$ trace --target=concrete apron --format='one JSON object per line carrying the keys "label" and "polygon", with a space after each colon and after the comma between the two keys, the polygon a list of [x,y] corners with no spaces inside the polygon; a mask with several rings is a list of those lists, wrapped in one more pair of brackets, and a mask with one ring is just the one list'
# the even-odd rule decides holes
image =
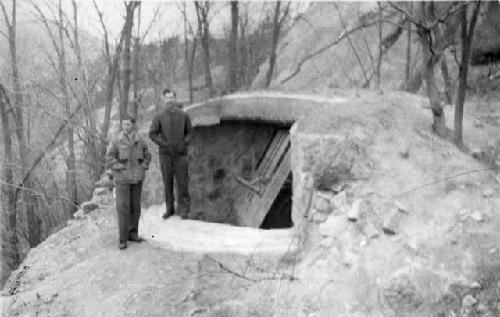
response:
{"label": "concrete apron", "polygon": [[265,230],[246,227],[238,227],[226,224],[212,223],[195,220],[183,220],[176,215],[166,220],[161,219],[161,214],[165,209],[165,205],[152,206],[142,213],[139,229],[140,234],[149,242],[160,247],[177,251],[200,253],[231,253],[247,255],[254,254],[284,255],[288,253],[294,253],[297,248],[295,241],[296,230],[292,228],[288,229]]}

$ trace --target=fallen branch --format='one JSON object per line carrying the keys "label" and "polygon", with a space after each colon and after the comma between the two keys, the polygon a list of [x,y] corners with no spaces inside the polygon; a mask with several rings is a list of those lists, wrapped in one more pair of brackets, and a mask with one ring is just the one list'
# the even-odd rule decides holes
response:
{"label": "fallen branch", "polygon": [[400,197],[408,194],[425,188],[429,186],[437,184],[457,177],[475,173],[484,171],[493,170],[497,168],[495,167],[489,167],[487,168],[477,169],[464,172],[453,175],[428,183],[422,185],[396,195],[391,197],[392,199]]}

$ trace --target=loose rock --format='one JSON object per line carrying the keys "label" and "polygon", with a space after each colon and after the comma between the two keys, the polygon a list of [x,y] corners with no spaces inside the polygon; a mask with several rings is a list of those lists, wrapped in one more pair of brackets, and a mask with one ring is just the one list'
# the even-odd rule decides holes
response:
{"label": "loose rock", "polygon": [[82,204],[81,207],[83,209],[84,213],[88,213],[99,208],[99,205],[96,203],[92,201],[87,201]]}
{"label": "loose rock", "polygon": [[82,209],[78,209],[78,211],[73,214],[74,218],[77,219],[83,219],[85,216],[85,214],[83,210]]}

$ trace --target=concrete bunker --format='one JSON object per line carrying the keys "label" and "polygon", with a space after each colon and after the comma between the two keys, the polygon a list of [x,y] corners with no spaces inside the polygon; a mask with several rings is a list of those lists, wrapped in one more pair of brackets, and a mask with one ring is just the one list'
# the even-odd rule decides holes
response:
{"label": "concrete bunker", "polygon": [[338,100],[301,95],[295,95],[271,92],[256,92],[247,94],[231,95],[189,106],[185,109],[192,119],[194,130],[189,162],[191,206],[190,218],[209,222],[226,223],[238,226],[268,229],[287,228],[294,226],[292,211],[293,182],[292,163],[293,150],[290,138],[290,129],[297,119],[301,118],[317,107]]}
{"label": "concrete bunker", "polygon": [[207,126],[196,126],[193,130],[193,145],[189,161],[191,205],[191,217],[210,222],[226,223],[241,226],[271,229],[292,227],[291,212],[291,175],[289,125],[281,124],[273,124],[256,120],[223,120],[218,124]]}

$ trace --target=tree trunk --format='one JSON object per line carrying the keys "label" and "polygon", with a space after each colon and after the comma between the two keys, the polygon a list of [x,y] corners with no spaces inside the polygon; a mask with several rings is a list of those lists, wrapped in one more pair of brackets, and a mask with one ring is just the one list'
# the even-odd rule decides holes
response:
{"label": "tree trunk", "polygon": [[246,33],[248,22],[248,10],[245,10],[245,15],[244,19],[240,23],[240,44],[239,48],[240,60],[239,73],[239,77],[241,81],[240,85],[248,89],[249,81],[249,74],[248,53],[249,49],[248,44]]}
{"label": "tree trunk", "polygon": [[265,87],[269,87],[271,82],[274,71],[276,60],[277,46],[279,37],[280,29],[279,21],[281,1],[277,1],[276,3],[274,15],[273,20],[273,33],[271,46],[271,50],[269,60],[269,66],[266,75]]}
{"label": "tree trunk", "polygon": [[[423,61],[422,65],[423,73],[423,78],[426,84],[427,93],[431,106],[433,117],[433,126],[434,130],[439,136],[444,137],[447,135],[446,123],[445,116],[440,99],[439,93],[436,82],[434,68],[435,68],[436,60],[439,60],[439,55],[437,55],[431,46],[430,39],[431,35],[429,31],[418,25],[418,33],[422,47],[422,53]],[[428,16],[428,9],[425,2],[420,2],[419,5],[421,15],[425,21]],[[431,6],[432,2],[427,5]]]}
{"label": "tree trunk", "polygon": [[134,39],[134,48],[133,71],[133,106],[130,110],[133,115],[138,122],[139,118],[138,117],[140,100],[139,91],[140,86],[139,73],[140,53],[141,49],[140,38],[140,33],[141,11],[141,7],[139,4],[138,8],[137,21],[137,35]]}
{"label": "tree trunk", "polygon": [[467,78],[470,56],[474,31],[481,2],[477,0],[470,22],[468,29],[467,28],[468,21],[467,20],[467,7],[462,6],[460,10],[461,22],[461,61],[459,67],[459,84],[458,88],[455,108],[454,129],[454,141],[457,146],[463,146],[463,133],[462,125],[464,104],[467,86]]}
{"label": "tree trunk", "polygon": [[230,1],[231,11],[231,30],[228,48],[229,52],[228,83],[228,88],[229,92],[233,92],[237,90],[238,86],[238,22],[239,18],[238,7],[238,1]]}
{"label": "tree trunk", "polygon": [[72,0],[74,25],[73,34],[74,50],[77,60],[77,65],[80,75],[79,81],[77,83],[82,101],[81,101],[84,105],[87,129],[91,131],[86,136],[85,144],[87,148],[86,152],[90,154],[91,162],[90,174],[93,182],[97,181],[100,175],[99,171],[102,170],[100,157],[99,157],[97,140],[95,136],[97,131],[96,126],[96,120],[93,106],[90,101],[89,83],[86,71],[84,67],[79,40],[78,9],[76,1]]}
{"label": "tree trunk", "polygon": [[133,75],[133,107],[132,111],[131,111],[134,117],[138,120],[138,110],[140,101],[139,92],[139,69],[140,47],[140,40],[137,36],[134,40],[134,52]]}
{"label": "tree trunk", "polygon": [[[117,45],[115,54],[112,61],[108,62],[108,72],[106,82],[106,94],[105,111],[103,124],[101,129],[100,138],[101,140],[99,152],[101,159],[104,158],[107,146],[107,141],[111,115],[112,106],[113,102],[114,90],[115,81],[117,77],[117,72],[119,65],[119,60],[121,53],[124,40],[123,31],[122,33],[118,45]],[[102,169],[99,174],[102,174]]]}
{"label": "tree trunk", "polygon": [[446,104],[452,105],[452,84],[448,69],[448,67],[445,55],[443,55],[441,61],[441,71],[445,88],[444,87],[445,98]]}
{"label": "tree trunk", "polygon": [[[186,10],[186,6],[183,2],[184,9],[183,13],[184,21],[184,42],[185,46],[184,55],[185,60],[188,79],[189,99],[191,104],[193,101],[193,69],[195,54],[196,54],[197,38],[196,34],[192,31],[191,26],[187,24],[189,23],[185,14]],[[191,50],[189,49],[188,26],[191,31],[193,37]]]}
{"label": "tree trunk", "polygon": [[63,27],[64,23],[64,14],[62,8],[62,0],[59,0],[58,8],[59,16],[59,54],[58,58],[59,62],[58,69],[59,67],[59,82],[63,98],[65,116],[68,121],[67,129],[68,147],[69,153],[67,163],[67,181],[72,205],[68,207],[69,215],[70,218],[75,210],[75,205],[78,205],[78,195],[76,177],[76,163],[74,143],[74,134],[72,122],[69,122],[71,114],[71,107],[67,84],[67,76],[66,61],[64,37],[64,31]]}
{"label": "tree trunk", "polygon": [[[22,106],[23,106],[23,100],[17,61],[17,45],[16,41],[17,31],[16,32],[17,24],[17,5],[15,0],[14,0],[12,10],[11,22],[8,26],[9,48],[12,73],[12,82],[14,90],[13,110],[16,128],[15,131],[19,146],[19,152],[21,164],[21,174],[23,179],[29,164],[29,151],[25,136],[24,118]],[[29,241],[30,247],[36,246],[40,241],[38,224],[38,220],[35,211],[34,198],[32,194],[29,190],[31,187],[31,180],[27,178],[22,182],[21,187],[29,189],[22,192],[22,199],[25,203],[28,226],[29,234]],[[18,195],[19,191],[15,191],[14,208],[17,208]]]}
{"label": "tree trunk", "polygon": [[0,277],[0,288],[3,288],[6,280],[12,271],[17,268],[20,262],[20,257],[18,249],[17,230],[17,211],[15,205],[15,193],[13,188],[10,184],[14,184],[13,166],[12,142],[8,112],[11,111],[7,94],[2,84],[0,84],[0,113],[2,125],[2,130],[4,149],[4,160],[2,166],[2,181],[6,183],[1,185],[1,217],[0,238],[1,244],[0,248],[1,252],[0,267],[1,276]]}
{"label": "tree trunk", "polygon": [[130,1],[126,6],[126,16],[125,25],[123,31],[124,40],[123,57],[123,63],[122,80],[122,88],[120,94],[120,124],[123,119],[123,117],[127,114],[129,99],[130,84],[131,80],[130,80],[132,71],[131,68],[131,56],[130,51],[131,43],[132,31],[134,16],[134,9],[141,3],[138,1]]}
{"label": "tree trunk", "polygon": [[[405,75],[405,86],[408,87],[409,85],[410,77],[411,73],[410,75],[411,69],[410,71],[411,61],[411,39],[412,25],[410,21],[408,21],[407,24],[407,41],[406,54]],[[411,2],[410,7],[410,12],[411,14],[411,9],[413,4]]]}
{"label": "tree trunk", "polygon": [[376,88],[380,90],[381,72],[381,66],[383,55],[382,34],[382,7],[380,3],[381,2],[377,2],[378,6],[378,29],[379,49],[379,57],[377,61],[376,74]]}
{"label": "tree trunk", "polygon": [[208,88],[210,97],[214,96],[214,92],[213,81],[210,68],[210,45],[209,41],[210,39],[209,26],[208,15],[210,7],[210,2],[206,1],[203,2],[203,6],[199,1],[195,1],[196,10],[197,10],[199,30],[200,30],[201,44],[204,54],[204,60],[205,82],[207,88]]}

